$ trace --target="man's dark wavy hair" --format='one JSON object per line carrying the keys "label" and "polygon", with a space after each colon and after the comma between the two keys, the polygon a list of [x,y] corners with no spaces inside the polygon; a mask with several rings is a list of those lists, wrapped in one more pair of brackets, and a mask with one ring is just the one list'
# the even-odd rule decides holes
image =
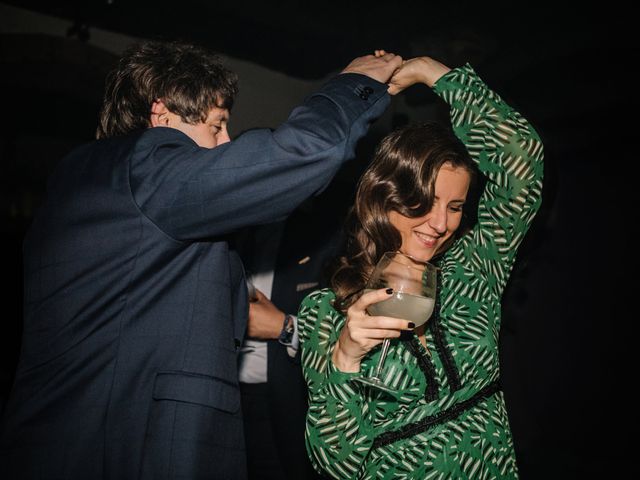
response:
{"label": "man's dark wavy hair", "polygon": [[168,109],[181,117],[184,122],[194,124],[205,121],[210,110],[215,107],[231,109],[235,97],[238,91],[237,75],[223,66],[219,57],[206,49],[192,44],[177,42],[145,41],[130,48],[124,53],[117,66],[107,77],[105,93],[96,136],[100,139],[129,133],[135,130],[148,128],[150,124],[151,107],[154,101],[162,100]]}

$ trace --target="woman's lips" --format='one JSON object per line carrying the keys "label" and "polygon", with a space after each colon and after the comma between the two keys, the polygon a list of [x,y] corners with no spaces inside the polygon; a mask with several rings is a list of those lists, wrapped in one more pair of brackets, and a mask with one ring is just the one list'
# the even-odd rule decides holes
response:
{"label": "woman's lips", "polygon": [[414,231],[413,234],[414,233],[419,242],[423,245],[428,248],[434,248],[437,242],[437,237],[425,234],[421,232]]}

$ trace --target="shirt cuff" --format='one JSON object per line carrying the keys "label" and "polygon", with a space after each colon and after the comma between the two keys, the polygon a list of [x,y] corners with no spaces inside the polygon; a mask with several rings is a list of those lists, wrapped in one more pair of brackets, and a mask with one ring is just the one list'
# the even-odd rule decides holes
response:
{"label": "shirt cuff", "polygon": [[295,357],[299,349],[299,340],[298,321],[297,317],[293,315],[290,316],[293,318],[293,323],[294,329],[291,341],[291,344],[286,346],[287,352],[290,357]]}

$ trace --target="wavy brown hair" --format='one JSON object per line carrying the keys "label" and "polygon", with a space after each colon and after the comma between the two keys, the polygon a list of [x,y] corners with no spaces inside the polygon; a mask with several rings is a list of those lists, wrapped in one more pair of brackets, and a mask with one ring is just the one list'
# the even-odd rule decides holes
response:
{"label": "wavy brown hair", "polygon": [[[344,311],[353,302],[364,287],[369,275],[378,261],[385,252],[399,250],[401,246],[401,234],[388,220],[388,213],[393,210],[404,216],[415,218],[427,214],[433,205],[436,178],[441,166],[446,163],[466,169],[470,173],[471,181],[468,197],[473,196],[478,175],[475,166],[462,142],[447,128],[435,123],[422,123],[403,127],[386,136],[377,147],[373,160],[359,180],[354,204],[345,220],[346,246],[346,255],[339,258],[331,278],[331,286],[336,294],[335,307]],[[466,213],[456,234],[436,254],[442,254],[460,234],[469,228]]]}
{"label": "wavy brown hair", "polygon": [[183,121],[190,124],[204,122],[213,107],[230,109],[238,91],[237,75],[223,66],[218,56],[201,47],[186,43],[176,42],[146,41],[131,47],[124,53],[115,69],[107,76],[105,92],[96,135],[98,139],[121,135],[150,126],[151,107],[154,101],[161,99],[169,111],[180,116]]}

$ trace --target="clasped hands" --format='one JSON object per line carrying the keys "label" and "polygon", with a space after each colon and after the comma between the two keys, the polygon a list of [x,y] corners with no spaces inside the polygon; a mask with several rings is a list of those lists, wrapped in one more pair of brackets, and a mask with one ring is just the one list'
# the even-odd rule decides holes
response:
{"label": "clasped hands", "polygon": [[441,76],[448,72],[450,68],[427,56],[416,57],[408,60],[403,60],[401,56],[381,50],[375,50],[374,54],[355,58],[341,73],[358,73],[366,75],[380,82],[388,84],[388,94],[395,95],[413,84],[422,83],[430,87],[434,85]]}

